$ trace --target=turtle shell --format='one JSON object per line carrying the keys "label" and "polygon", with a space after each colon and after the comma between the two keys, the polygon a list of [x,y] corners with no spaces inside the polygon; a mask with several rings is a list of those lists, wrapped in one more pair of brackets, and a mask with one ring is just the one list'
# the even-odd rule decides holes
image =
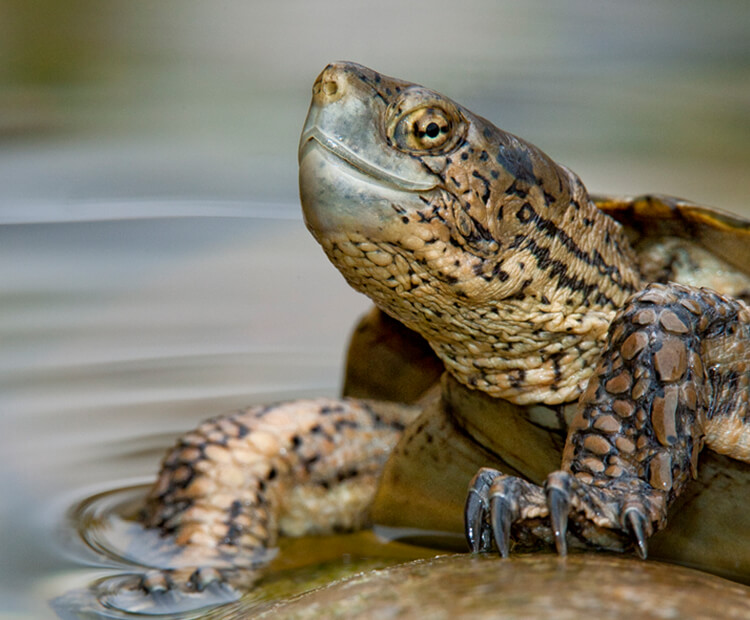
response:
{"label": "turtle shell", "polygon": [[[540,409],[559,419],[562,413],[542,406],[518,406],[465,387],[446,374],[439,382],[443,367],[423,338],[374,308],[360,321],[353,334],[348,354],[344,393],[348,396],[424,404],[424,413],[405,433],[386,466],[373,509],[374,523],[413,540],[439,542],[454,541],[454,545],[463,549],[463,505],[469,481],[479,467],[487,466],[540,483],[559,466],[566,433],[563,426],[539,425]],[[677,562],[750,583],[750,554],[738,557],[737,550],[750,548],[750,465],[704,450],[697,476],[670,511],[670,525],[649,541],[649,557]],[[624,225],[639,257],[668,238],[686,240],[685,247],[698,247],[703,254],[715,257],[722,269],[735,278],[729,283],[697,280],[699,285],[710,285],[729,294],[750,299],[750,222],[739,217],[674,198],[659,196],[629,198],[594,196],[597,206]],[[718,268],[712,264],[699,275]]]}
{"label": "turtle shell", "polygon": [[750,275],[750,221],[733,214],[673,197],[660,195],[646,195],[635,197],[620,197],[604,195],[595,195],[591,198],[599,208],[622,224],[628,232],[635,247],[645,238],[658,238],[675,237],[685,239],[702,247],[746,275]]}

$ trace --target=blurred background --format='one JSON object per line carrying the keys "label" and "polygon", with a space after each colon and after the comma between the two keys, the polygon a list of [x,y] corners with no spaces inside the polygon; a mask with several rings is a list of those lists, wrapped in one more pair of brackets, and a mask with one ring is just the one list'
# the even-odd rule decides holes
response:
{"label": "blurred background", "polygon": [[179,431],[210,415],[256,402],[337,392],[347,331],[368,302],[349,290],[304,229],[297,200],[296,149],[313,79],[331,60],[351,60],[443,92],[507,130],[528,139],[577,172],[592,191],[622,193],[663,192],[750,215],[750,6],[745,0],[585,1],[341,1],[119,0],[0,0],[0,559],[0,615],[1,619],[52,617],[48,600],[92,578],[70,539],[77,537],[65,511],[86,496],[154,476],[161,453]]}

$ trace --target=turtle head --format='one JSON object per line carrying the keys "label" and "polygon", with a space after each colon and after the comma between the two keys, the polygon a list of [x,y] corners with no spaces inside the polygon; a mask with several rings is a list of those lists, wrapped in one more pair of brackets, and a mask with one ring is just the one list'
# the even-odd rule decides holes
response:
{"label": "turtle head", "polygon": [[[564,323],[560,314],[568,315],[585,306],[606,306],[607,321],[637,280],[637,270],[631,267],[626,276],[604,281],[598,269],[612,261],[625,265],[631,260],[626,239],[615,222],[597,210],[577,176],[532,145],[500,129],[446,97],[424,87],[382,75],[359,65],[341,62],[329,65],[314,82],[312,100],[299,147],[300,193],[306,225],[350,284],[373,299],[378,306],[424,336],[459,379],[471,386],[490,391],[497,380],[487,377],[498,361],[482,361],[483,355],[499,356],[499,345],[513,339],[527,340],[525,333]],[[605,246],[604,233],[620,242],[625,253]],[[602,334],[588,326],[575,328],[597,339]],[[549,343],[548,336],[544,343],[532,337],[527,345],[534,350]],[[591,229],[585,236],[576,231],[588,222]],[[502,355],[509,359],[516,355],[509,351]]]}
{"label": "turtle head", "polygon": [[378,237],[388,235],[384,230],[397,212],[393,206],[413,211],[422,207],[420,195],[433,193],[441,183],[439,175],[423,165],[421,157],[453,150],[466,132],[466,123],[456,106],[441,96],[411,84],[381,75],[365,67],[351,63],[334,63],[325,68],[314,83],[312,99],[299,146],[300,190],[306,223],[316,237],[345,228],[349,231]]}

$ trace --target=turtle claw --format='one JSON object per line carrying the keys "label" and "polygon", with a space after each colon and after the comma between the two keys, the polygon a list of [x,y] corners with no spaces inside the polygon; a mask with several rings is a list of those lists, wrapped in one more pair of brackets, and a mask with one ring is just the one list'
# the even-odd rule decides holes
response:
{"label": "turtle claw", "polygon": [[239,599],[241,593],[229,579],[233,574],[212,568],[199,568],[191,571],[179,569],[153,569],[141,575],[120,575],[101,579],[94,587],[94,595],[102,607],[129,615],[170,618],[189,612],[233,602]]}
{"label": "turtle claw", "polygon": [[542,488],[513,476],[507,476],[496,470],[483,467],[473,478],[469,488],[465,509],[465,529],[467,541],[472,552],[491,551],[493,539],[501,557],[508,558],[511,545],[511,529],[514,524],[520,523],[527,519],[534,519],[541,513],[546,513]]}
{"label": "turtle claw", "polygon": [[594,486],[580,481],[567,472],[559,471],[549,475],[544,487],[555,545],[560,555],[566,556],[568,526],[570,521],[573,534],[568,540],[584,542],[597,548],[624,551],[633,546],[640,559],[647,558],[647,538],[655,531],[655,526],[646,515],[659,511],[648,488],[639,481],[635,488]]}
{"label": "turtle claw", "polygon": [[492,525],[492,529],[496,545],[500,554],[504,558],[509,557],[510,537],[510,530],[513,519],[510,505],[506,498],[500,495],[493,495],[490,500],[490,520]]}
{"label": "turtle claw", "polygon": [[636,551],[639,557],[645,560],[647,557],[647,540],[644,534],[644,527],[646,524],[646,518],[643,513],[639,509],[631,507],[625,510],[624,517],[624,523],[626,528],[636,543]]}
{"label": "turtle claw", "polygon": [[492,533],[488,517],[491,522],[490,492],[492,484],[502,475],[499,471],[488,468],[482,468],[475,475],[470,484],[464,511],[465,535],[471,551],[475,553],[479,552],[490,551],[492,544]]}
{"label": "turtle claw", "polygon": [[226,582],[225,580],[219,571],[211,567],[199,567],[190,575],[189,580],[190,587],[197,592],[202,592],[207,588],[214,584]]}
{"label": "turtle claw", "polygon": [[211,567],[199,567],[190,572],[168,569],[156,569],[146,572],[139,578],[135,588],[141,591],[144,595],[162,599],[168,598],[178,593],[201,593],[213,588],[230,588],[228,575],[233,571],[225,571],[226,575],[221,571]]}
{"label": "turtle claw", "polygon": [[500,555],[507,559],[513,542],[525,546],[536,546],[540,540],[555,547],[559,556],[566,556],[570,545],[581,547],[582,543],[601,549],[621,551],[634,547],[638,556],[644,560],[647,556],[647,538],[659,529],[659,520],[665,517],[663,499],[646,484],[636,480],[634,484],[626,482],[609,488],[584,483],[566,471],[557,471],[549,475],[543,488],[514,476],[505,475],[498,471],[485,468],[478,472],[470,486],[465,509],[465,530],[471,552],[490,551],[493,541]]}
{"label": "turtle claw", "polygon": [[173,590],[174,584],[170,576],[169,572],[160,570],[152,570],[143,574],[139,579],[138,588],[146,594],[153,596],[161,596]]}
{"label": "turtle claw", "polygon": [[483,533],[486,509],[484,501],[479,492],[471,487],[468,494],[464,512],[465,535],[470,548],[473,553],[477,553],[483,550]]}
{"label": "turtle claw", "polygon": [[545,494],[550,517],[550,521],[554,536],[556,550],[561,557],[567,555],[567,543],[566,538],[568,526],[568,517],[571,505],[570,485],[569,476],[563,472],[556,472],[549,477],[545,486]]}

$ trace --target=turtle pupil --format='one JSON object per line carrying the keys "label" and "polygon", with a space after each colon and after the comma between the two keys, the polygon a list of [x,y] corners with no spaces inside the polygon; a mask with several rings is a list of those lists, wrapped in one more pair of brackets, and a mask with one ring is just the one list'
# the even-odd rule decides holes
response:
{"label": "turtle pupil", "polygon": [[431,138],[436,138],[440,132],[440,128],[437,123],[432,122],[427,125],[425,132],[426,135]]}

